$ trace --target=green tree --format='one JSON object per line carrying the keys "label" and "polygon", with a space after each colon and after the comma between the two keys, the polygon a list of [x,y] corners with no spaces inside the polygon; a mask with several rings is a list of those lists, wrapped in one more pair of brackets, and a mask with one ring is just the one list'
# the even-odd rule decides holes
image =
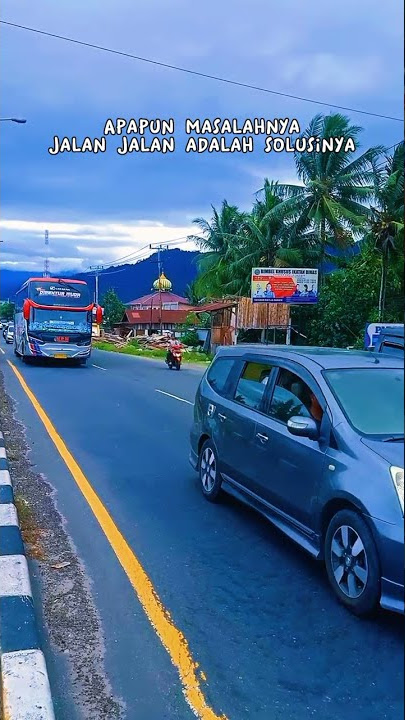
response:
{"label": "green tree", "polygon": [[125,313],[125,306],[113,289],[109,289],[102,298],[102,306],[104,309],[104,323],[107,328],[110,329],[116,324],[122,321]]}
{"label": "green tree", "polygon": [[14,317],[15,307],[14,303],[8,301],[0,304],[0,319],[6,322],[13,320]]}
{"label": "green tree", "polygon": [[[321,290],[317,308],[303,308],[312,318],[307,322],[308,344],[315,345],[341,347],[354,346],[363,347],[365,326],[367,322],[378,321],[378,300],[380,280],[380,259],[373,248],[366,245],[361,254],[349,262],[346,268],[335,271],[328,275]],[[399,281],[390,269],[388,281],[391,289],[390,301],[387,305],[387,322],[401,322],[401,307],[395,300],[395,287],[399,290]]]}
{"label": "green tree", "polygon": [[211,221],[207,221],[203,218],[198,218],[193,221],[203,234],[190,236],[190,240],[194,241],[204,252],[198,262],[199,273],[193,289],[201,297],[222,297],[224,293],[224,287],[229,281],[229,263],[236,255],[242,227],[247,214],[240,212],[237,207],[229,204],[225,199],[219,211],[212,206],[213,214]]}
{"label": "green tree", "polygon": [[193,306],[197,306],[203,299],[200,292],[198,290],[197,285],[197,281],[195,280],[187,285],[185,295],[190,302]]}
{"label": "green tree", "polygon": [[396,148],[393,156],[386,156],[382,165],[374,164],[374,197],[372,206],[370,210],[367,240],[376,250],[379,255],[381,264],[381,272],[378,305],[378,320],[382,321],[384,316],[387,292],[387,281],[390,265],[396,266],[398,272],[401,276],[403,272],[404,244],[404,143],[402,142]]}
{"label": "green tree", "polygon": [[[373,195],[373,163],[381,148],[371,148],[353,160],[351,153],[328,151],[323,153],[311,152],[295,153],[296,172],[301,185],[282,185],[286,200],[274,210],[272,214],[284,217],[291,225],[287,247],[298,248],[303,245],[312,250],[313,256],[320,268],[327,258],[329,246],[343,251],[351,245],[354,237],[360,237],[368,215],[367,203]],[[318,137],[325,140],[334,137],[352,138],[357,143],[361,128],[351,124],[348,118],[340,114],[332,114],[325,116],[318,114],[312,120],[303,134],[305,138]]]}

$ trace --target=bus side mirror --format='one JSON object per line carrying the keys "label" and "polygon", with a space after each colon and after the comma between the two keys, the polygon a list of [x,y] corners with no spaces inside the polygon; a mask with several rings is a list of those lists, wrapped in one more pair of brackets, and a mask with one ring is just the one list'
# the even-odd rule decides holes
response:
{"label": "bus side mirror", "polygon": [[96,314],[96,323],[99,325],[101,325],[103,320],[103,311],[102,307],[98,306],[97,305]]}
{"label": "bus side mirror", "polygon": [[30,306],[31,308],[29,301],[26,299],[25,298],[23,305],[23,316],[26,321],[28,321],[30,316]]}

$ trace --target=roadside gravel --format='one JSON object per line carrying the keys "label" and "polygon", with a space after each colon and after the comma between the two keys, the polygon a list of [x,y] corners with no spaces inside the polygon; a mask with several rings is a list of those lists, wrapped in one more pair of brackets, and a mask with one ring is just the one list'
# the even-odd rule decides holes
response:
{"label": "roadside gravel", "polygon": [[66,681],[71,690],[71,712],[58,714],[58,720],[69,720],[73,716],[85,720],[119,720],[125,717],[125,708],[118,698],[114,698],[104,668],[104,641],[99,617],[92,598],[90,583],[70,537],[66,531],[66,523],[57,509],[55,493],[48,479],[35,472],[29,459],[29,451],[23,426],[14,419],[14,403],[5,393],[3,377],[0,371],[0,427],[4,435],[11,475],[28,556],[34,581],[34,588],[38,588],[40,594],[35,599],[37,605],[41,604],[43,617],[53,653],[63,660],[70,676]]}

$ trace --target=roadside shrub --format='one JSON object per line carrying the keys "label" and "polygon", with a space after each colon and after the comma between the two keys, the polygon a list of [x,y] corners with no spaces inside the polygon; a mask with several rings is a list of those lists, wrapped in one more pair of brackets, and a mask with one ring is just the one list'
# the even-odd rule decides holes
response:
{"label": "roadside shrub", "polygon": [[199,346],[200,343],[198,335],[196,331],[194,330],[190,330],[185,333],[184,334],[181,339],[182,343],[187,346],[195,347]]}

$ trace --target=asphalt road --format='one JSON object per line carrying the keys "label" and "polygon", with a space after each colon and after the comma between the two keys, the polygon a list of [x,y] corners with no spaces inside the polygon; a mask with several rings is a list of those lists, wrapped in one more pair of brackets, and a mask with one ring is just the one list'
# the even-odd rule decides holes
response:
{"label": "asphalt road", "polygon": [[315,717],[325,720],[398,720],[403,714],[403,618],[382,613],[375,621],[361,621],[351,616],[334,601],[321,568],[262,519],[230,498],[215,506],[202,498],[195,475],[188,463],[188,438],[195,392],[202,370],[185,366],[180,373],[170,372],[162,362],[97,351],[86,368],[23,365],[2,342],[6,355],[0,355],[8,393],[17,401],[17,418],[24,423],[37,468],[57,490],[57,504],[91,581],[93,596],[102,621],[106,645],[106,668],[114,694],[126,702],[128,720],[190,720],[194,715],[185,701],[179,676],[107,540],[6,360],[15,363],[142,565],[177,628],[185,635],[193,656],[203,673],[202,690],[209,706],[230,720],[302,720]]}

